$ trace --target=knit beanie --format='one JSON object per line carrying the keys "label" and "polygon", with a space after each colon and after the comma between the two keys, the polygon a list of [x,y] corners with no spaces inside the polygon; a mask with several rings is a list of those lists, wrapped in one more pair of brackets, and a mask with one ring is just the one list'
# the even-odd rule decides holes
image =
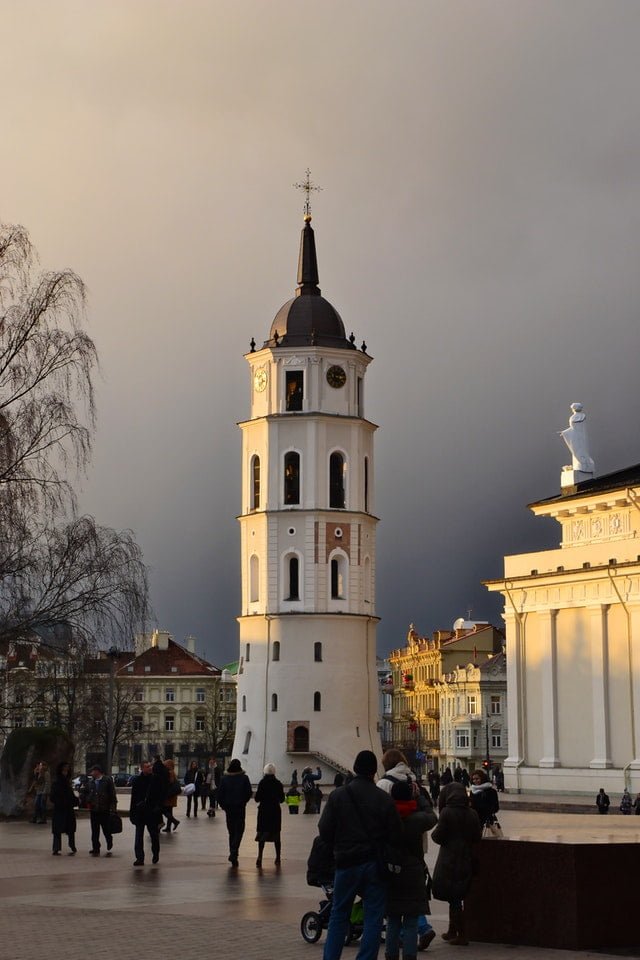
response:
{"label": "knit beanie", "polygon": [[378,766],[378,762],[374,753],[369,750],[364,750],[359,752],[355,759],[353,768],[356,775],[372,777],[376,774]]}

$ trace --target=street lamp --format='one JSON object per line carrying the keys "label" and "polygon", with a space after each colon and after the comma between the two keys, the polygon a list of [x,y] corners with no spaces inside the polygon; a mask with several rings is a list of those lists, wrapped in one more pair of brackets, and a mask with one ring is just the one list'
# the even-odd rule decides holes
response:
{"label": "street lamp", "polygon": [[111,646],[107,652],[110,661],[108,711],[107,729],[106,774],[111,777],[112,769],[113,742],[114,736],[113,721],[115,682],[115,664],[120,652],[117,647]]}

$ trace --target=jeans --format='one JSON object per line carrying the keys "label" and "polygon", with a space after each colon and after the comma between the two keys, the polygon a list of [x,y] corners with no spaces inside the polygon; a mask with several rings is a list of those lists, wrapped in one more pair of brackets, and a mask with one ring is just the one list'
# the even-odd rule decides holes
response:
{"label": "jeans", "polygon": [[385,953],[390,957],[398,957],[400,949],[400,940],[402,937],[402,949],[404,958],[417,957],[418,921],[418,916],[396,915],[390,915],[387,920]]}
{"label": "jeans", "polygon": [[356,895],[360,894],[364,904],[364,927],[356,960],[373,960],[377,959],[385,912],[387,889],[386,883],[380,878],[378,865],[373,861],[353,866],[336,869],[331,912],[326,941],[323,954],[323,960],[339,960],[348,930],[351,911]]}
{"label": "jeans", "polygon": [[432,928],[432,927],[426,915],[420,915],[418,918],[418,936],[422,936],[429,932]]}
{"label": "jeans", "polygon": [[35,797],[34,810],[34,820],[41,822],[46,822],[47,808],[47,793],[37,793]]}
{"label": "jeans", "polygon": [[135,833],[134,848],[136,860],[140,861],[144,861],[145,856],[144,845],[144,833],[146,827],[151,839],[151,846],[153,858],[159,856],[160,845],[159,836],[160,823],[156,820],[143,821],[135,824]]}

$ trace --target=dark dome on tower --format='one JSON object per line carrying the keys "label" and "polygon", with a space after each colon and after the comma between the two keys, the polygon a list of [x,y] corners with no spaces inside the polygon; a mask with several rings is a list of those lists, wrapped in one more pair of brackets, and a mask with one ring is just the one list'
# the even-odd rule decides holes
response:
{"label": "dark dome on tower", "polygon": [[333,306],[322,296],[318,283],[319,282],[314,233],[310,223],[310,216],[305,216],[305,225],[302,231],[298,269],[298,286],[295,297],[285,303],[278,312],[271,326],[269,337],[264,346],[329,346],[347,349],[355,349],[353,343],[346,338],[344,325],[340,316]]}

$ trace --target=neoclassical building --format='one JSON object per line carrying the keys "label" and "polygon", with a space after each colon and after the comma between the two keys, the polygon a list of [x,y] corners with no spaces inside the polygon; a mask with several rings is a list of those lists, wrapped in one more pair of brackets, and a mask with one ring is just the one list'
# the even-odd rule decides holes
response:
{"label": "neoclassical building", "polygon": [[354,335],[347,336],[341,317],[320,292],[314,234],[308,210],[301,235],[297,292],[279,309],[261,349],[252,344],[247,359],[251,417],[239,425],[242,432],[241,580],[240,649],[236,735],[233,752],[254,782],[260,779],[265,762],[275,762],[282,781],[307,764],[320,765],[325,776],[332,781],[336,770],[350,769],[357,751],[368,748],[380,755],[376,661],[375,567],[377,518],[374,513],[374,424],[365,418],[365,377],[371,360],[364,342],[357,348]]}
{"label": "neoclassical building", "polygon": [[[596,478],[593,474],[593,461],[584,455],[580,462],[574,453],[573,467],[563,468],[561,494],[529,504],[534,515],[554,518],[560,526],[560,544],[552,550],[504,557],[504,577],[486,583],[488,589],[504,595],[508,686],[509,754],[504,763],[506,787],[513,790],[596,793],[600,786],[620,792],[625,784],[635,793],[640,787],[640,464]],[[581,406],[575,403],[571,426],[579,419]]]}

